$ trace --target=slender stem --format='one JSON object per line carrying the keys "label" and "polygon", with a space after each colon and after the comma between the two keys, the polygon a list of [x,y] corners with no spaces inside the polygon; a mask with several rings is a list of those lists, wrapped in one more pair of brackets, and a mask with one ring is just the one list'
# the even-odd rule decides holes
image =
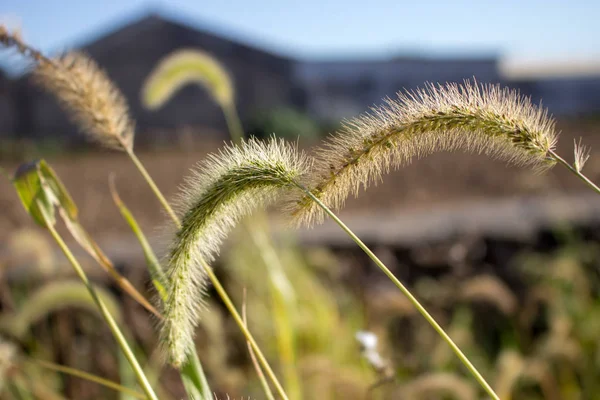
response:
{"label": "slender stem", "polygon": [[291,399],[302,399],[301,388],[296,365],[296,352],[294,346],[295,337],[290,314],[294,314],[293,306],[295,305],[294,292],[283,269],[283,266],[279,257],[271,245],[266,228],[263,224],[252,225],[249,220],[245,220],[244,225],[264,264],[269,275],[269,289],[274,321],[277,333],[275,338],[277,342],[279,355],[283,378],[288,393]]}
{"label": "slender stem", "polygon": [[586,184],[596,192],[600,194],[600,188],[595,184],[588,178],[575,168],[556,153],[550,149],[549,153],[552,158],[564,166]]}
{"label": "slender stem", "polygon": [[141,162],[137,157],[133,151],[128,150],[127,153],[133,162],[148,184],[154,193],[157,198],[160,202],[173,221],[179,228],[180,222],[176,214],[167,201]]}
{"label": "slender stem", "polygon": [[240,119],[234,104],[227,106],[222,106],[222,108],[231,138],[233,142],[237,144],[241,143],[244,137],[244,134]]}
{"label": "slender stem", "polygon": [[123,393],[133,397],[145,400],[147,397],[143,394],[114,382],[104,378],[73,368],[41,360],[34,359],[30,359],[31,362],[47,369],[73,376],[90,381]]}
{"label": "slender stem", "polygon": [[201,264],[208,275],[213,285],[227,308],[233,317],[236,323],[255,352],[260,362],[266,373],[272,381],[277,391],[282,399],[289,400],[284,390],[263,354],[256,342],[244,323],[242,318],[237,311],[234,305],[212,270],[202,259]]}
{"label": "slender stem", "polygon": [[159,400],[154,392],[141,367],[114,319],[105,304],[97,294],[82,268],[52,224],[41,206],[39,208],[49,231],[74,269],[77,274],[86,286],[93,300],[96,304],[109,327],[115,339],[131,366],[136,376],[139,383],[147,397],[152,400]]}
{"label": "slender stem", "polygon": [[[251,344],[247,341],[248,350],[251,360],[256,372],[264,392],[268,400],[275,400],[268,383],[260,366],[256,358],[255,352],[252,348]],[[243,293],[242,314],[242,319],[247,328],[246,301],[246,288],[244,287]]]}
{"label": "slender stem", "polygon": [[376,255],[353,233],[351,229],[344,224],[332,211],[306,188],[299,186],[302,190],[334,220],[371,259],[383,272],[403,293],[428,322],[452,349],[461,361],[493,400],[500,400],[498,396],[474,366],[438,323],[435,320],[412,294],[394,275]]}
{"label": "slender stem", "polygon": [[195,397],[198,392],[204,400],[208,400],[212,399],[212,394],[206,377],[196,351],[191,351],[187,357],[187,359],[182,368],[180,375],[186,391],[191,398]]}

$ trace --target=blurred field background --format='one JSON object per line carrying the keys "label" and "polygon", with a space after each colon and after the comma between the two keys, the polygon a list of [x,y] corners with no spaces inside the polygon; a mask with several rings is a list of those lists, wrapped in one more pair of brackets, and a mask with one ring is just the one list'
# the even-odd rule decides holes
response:
{"label": "blurred field background", "polygon": [[[560,168],[541,175],[479,155],[440,152],[386,175],[383,182],[349,201],[340,215],[420,298],[505,399],[600,399],[600,201],[583,185]],[[230,38],[188,17],[179,20],[163,10],[139,13],[86,41],[73,38],[122,86],[139,125],[136,138],[139,156],[169,200],[174,199],[190,168],[228,140],[221,114],[200,88],[185,88],[170,106],[156,114],[142,109],[139,99],[141,83],[158,58],[179,47],[196,46],[212,53],[232,72],[239,94],[238,103],[246,131],[264,137],[274,133],[297,142],[307,153],[344,118],[350,118],[404,87],[412,88],[424,82],[459,81],[473,77],[514,87],[548,105],[558,120],[559,152],[569,159],[575,140],[582,139],[592,150],[585,172],[593,181],[600,181],[600,62],[566,63],[567,55],[553,66],[513,68],[513,75],[502,72],[502,58],[483,50],[467,56],[416,54],[362,59],[359,52],[351,57],[308,59]],[[301,381],[301,399],[479,399],[483,397],[462,367],[407,302],[342,233],[328,223],[310,230],[291,231],[278,210],[270,210],[271,231],[284,264],[295,312],[289,316],[289,328],[295,332],[293,371]],[[124,275],[151,298],[151,289],[142,250],[116,208],[108,190],[108,176],[114,172],[118,191],[159,253],[164,252],[167,219],[144,181],[124,154],[100,149],[86,142],[49,98],[30,84],[22,60],[3,52],[6,73],[0,74],[0,166],[11,175],[22,162],[44,157],[57,172],[80,208],[80,220]],[[8,178],[0,181],[0,333],[19,336],[19,354],[72,366],[131,386],[135,385],[106,328],[78,296],[69,266],[46,234],[33,223],[20,204]],[[263,398],[242,338],[214,294],[197,336],[198,352],[218,398]],[[244,235],[237,231],[228,241],[215,267],[239,305],[244,287],[248,292],[249,325],[278,371],[284,374],[285,361],[279,351],[264,270]],[[119,308],[122,321],[152,376],[160,382],[160,398],[182,398],[185,394],[175,371],[163,365],[156,351],[154,322],[141,307],[119,291],[82,251],[81,262]],[[84,380],[52,372],[30,361],[2,360],[4,341],[0,341],[0,370],[19,384],[0,388],[1,398],[20,398],[14,387],[28,389],[36,399],[89,399],[128,398]],[[362,329],[376,333],[385,368],[374,369],[363,355],[354,334]],[[66,299],[55,304],[44,297],[44,290],[62,292]],[[0,12],[20,12],[16,2]],[[27,15],[22,15],[24,37],[28,37]],[[590,34],[582,21],[581,36]],[[43,26],[31,35],[39,40]],[[589,6],[583,1],[572,8]]]}

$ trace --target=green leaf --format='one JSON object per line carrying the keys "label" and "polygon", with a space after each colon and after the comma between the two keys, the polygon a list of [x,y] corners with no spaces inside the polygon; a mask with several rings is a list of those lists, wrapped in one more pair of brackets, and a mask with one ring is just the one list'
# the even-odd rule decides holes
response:
{"label": "green leaf", "polygon": [[167,281],[161,266],[152,248],[131,212],[121,199],[116,189],[113,175],[109,181],[110,190],[114,201],[118,208],[121,214],[136,236],[142,247],[150,275],[153,283],[163,302],[167,297],[166,284]]}
{"label": "green leaf", "polygon": [[18,168],[12,182],[23,205],[26,211],[31,215],[35,222],[44,227],[46,226],[38,205],[42,206],[53,225],[56,221],[54,207],[55,201],[43,187],[39,172],[40,161],[34,161],[29,163],[23,164]]}
{"label": "green leaf", "polygon": [[53,169],[44,160],[38,161],[38,174],[42,181],[42,185],[47,185],[49,190],[57,197],[57,205],[65,211],[70,219],[75,219],[78,215],[78,210],[75,204],[63,183],[59,179]]}

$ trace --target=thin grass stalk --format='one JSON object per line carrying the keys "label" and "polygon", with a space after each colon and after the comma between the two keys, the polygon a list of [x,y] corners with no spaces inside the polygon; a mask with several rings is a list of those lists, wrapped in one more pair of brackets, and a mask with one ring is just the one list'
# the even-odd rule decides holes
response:
{"label": "thin grass stalk", "polygon": [[597,193],[600,194],[600,188],[595,184],[588,178],[577,169],[557,154],[554,150],[549,151],[550,157],[568,169],[572,173],[585,183],[588,186]]}
{"label": "thin grass stalk", "polygon": [[[181,376],[183,383],[188,394],[193,393],[199,390],[207,400],[211,398],[206,394],[210,392],[210,386],[205,375],[202,365],[196,352],[192,351],[188,357],[188,362],[183,366],[182,371],[186,373],[185,376]],[[188,379],[188,377],[193,379]]]}
{"label": "thin grass stalk", "polygon": [[33,364],[49,370],[58,372],[80,378],[98,384],[139,399],[147,399],[146,395],[107,379],[73,368],[65,366],[42,360],[30,359],[29,361]]}
{"label": "thin grass stalk", "polygon": [[282,371],[287,390],[291,399],[302,399],[302,390],[296,366],[296,353],[294,345],[295,337],[290,315],[294,308],[293,299],[289,298],[293,291],[285,274],[279,257],[273,247],[264,225],[252,225],[246,219],[244,226],[257,250],[269,274],[269,289],[274,320],[277,332],[276,339]]}
{"label": "thin grass stalk", "polygon": [[336,222],[340,227],[371,259],[382,271],[402,292],[419,312],[435,330],[446,343],[450,346],[457,356],[465,366],[491,398],[495,400],[501,400],[484,378],[470,361],[439,324],[435,320],[412,294],[409,289],[405,287],[385,265],[353,232],[350,228],[345,225],[343,221],[315,196],[307,189],[299,185],[299,188],[305,192],[324,212]]}
{"label": "thin grass stalk", "polygon": [[28,387],[28,383],[26,379],[22,373],[18,373],[11,379],[10,384],[8,388],[12,393],[13,397],[20,400],[36,400],[31,392]]}
{"label": "thin grass stalk", "polygon": [[142,163],[135,154],[133,150],[128,150],[127,153],[130,158],[143,177],[146,181],[157,198],[174,223],[179,227],[180,226],[180,222],[176,214],[162,193],[159,189],[154,181]]}
{"label": "thin grass stalk", "polygon": [[237,144],[241,143],[244,137],[244,133],[242,125],[238,114],[235,105],[231,103],[231,105],[221,107],[224,115],[230,136],[233,142]]}
{"label": "thin grass stalk", "polygon": [[[247,340],[248,351],[251,358],[252,363],[254,367],[260,382],[263,390],[266,396],[267,400],[275,400],[268,383],[266,379],[250,343]],[[247,324],[246,305],[247,305],[246,298],[246,289],[244,286],[243,295],[242,312],[242,316],[244,323],[247,328]]]}
{"label": "thin grass stalk", "polygon": [[94,301],[97,305],[102,315],[109,327],[115,339],[131,366],[141,387],[148,398],[152,400],[159,400],[156,395],[143,371],[120,329],[104,303],[97,294],[84,271],[70,250],[56,230],[40,204],[39,206],[42,216],[51,235],[57,243],[79,277],[87,287],[90,294]]}
{"label": "thin grass stalk", "polygon": [[24,372],[18,371],[13,379],[17,379],[25,384],[28,392],[27,395],[33,400],[68,400],[63,396],[55,391],[56,389],[50,386],[42,380],[29,376],[30,375],[25,376]]}
{"label": "thin grass stalk", "polygon": [[250,344],[255,352],[258,359],[267,374],[272,381],[281,398],[285,400],[289,400],[287,395],[263,354],[260,348],[247,328],[242,318],[237,311],[233,303],[209,266],[201,259],[201,265],[204,268],[212,283],[228,310],[233,316],[235,321],[247,340]]}
{"label": "thin grass stalk", "polygon": [[113,174],[109,176],[109,188],[115,204],[123,217],[137,238],[143,250],[149,272],[154,286],[159,295],[162,300],[166,299],[167,293],[166,295],[167,280],[163,270],[156,256],[145,235],[131,212],[124,202],[121,199],[117,191]]}

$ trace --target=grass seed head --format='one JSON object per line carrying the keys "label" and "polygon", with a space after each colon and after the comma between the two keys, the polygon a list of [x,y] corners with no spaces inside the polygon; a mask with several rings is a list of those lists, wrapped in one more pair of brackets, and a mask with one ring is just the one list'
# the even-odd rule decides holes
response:
{"label": "grass seed head", "polygon": [[278,195],[294,189],[298,179],[306,170],[306,159],[298,153],[295,147],[280,140],[273,139],[266,143],[251,139],[240,146],[229,146],[200,164],[186,184],[181,196],[182,226],[175,235],[170,248],[167,273],[170,283],[170,290],[164,306],[164,324],[162,328],[162,337],[165,348],[173,364],[180,365],[193,347],[193,334],[208,278],[203,267],[217,255],[221,243],[232,227],[244,216],[276,199]]}
{"label": "grass seed head", "polygon": [[34,72],[34,79],[44,88],[57,98],[70,117],[79,127],[86,134],[95,141],[110,148],[126,151],[133,151],[134,124],[129,115],[129,111],[125,98],[103,70],[91,59],[82,53],[72,52],[47,62],[39,62]]}
{"label": "grass seed head", "polygon": [[211,56],[203,51],[192,49],[185,49],[176,51],[164,58],[152,72],[144,84],[142,91],[142,101],[145,107],[152,109],[157,109],[161,107],[181,88],[190,83],[196,83],[202,85],[219,105],[223,107],[232,106],[234,101],[234,89],[231,79],[223,66]]}
{"label": "grass seed head", "polygon": [[[552,165],[547,154],[555,145],[554,121],[548,117],[547,112],[531,104],[530,99],[520,96],[517,92],[494,85],[480,85],[466,80],[463,84],[429,85],[425,88],[412,92],[400,93],[395,100],[387,99],[385,104],[358,118],[345,122],[343,129],[328,140],[321,148],[317,149],[316,161],[309,177],[304,183],[325,204],[336,209],[341,208],[349,194],[357,195],[361,187],[365,188],[374,181],[380,180],[392,167],[396,168],[411,161],[415,157],[420,157],[437,151],[461,149],[483,153],[512,162],[540,167]],[[299,195],[292,210],[297,223],[309,225],[323,220],[324,213],[308,196]]]}

